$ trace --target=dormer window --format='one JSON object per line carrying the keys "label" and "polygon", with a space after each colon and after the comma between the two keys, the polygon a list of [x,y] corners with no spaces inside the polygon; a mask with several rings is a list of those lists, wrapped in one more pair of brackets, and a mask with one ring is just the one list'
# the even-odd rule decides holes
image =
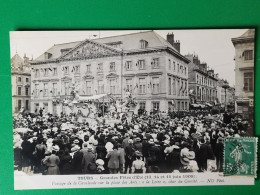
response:
{"label": "dormer window", "polygon": [[148,42],[145,40],[140,40],[140,48],[143,49],[148,47]]}
{"label": "dormer window", "polygon": [[45,57],[46,60],[51,58],[52,54],[47,52],[44,53]]}

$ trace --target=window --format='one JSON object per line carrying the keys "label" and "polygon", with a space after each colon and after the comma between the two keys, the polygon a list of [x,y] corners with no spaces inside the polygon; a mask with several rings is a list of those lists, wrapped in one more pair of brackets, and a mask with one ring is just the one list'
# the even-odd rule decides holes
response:
{"label": "window", "polygon": [[155,93],[159,93],[159,78],[158,77],[154,77],[153,79],[152,77],[152,92]]}
{"label": "window", "polygon": [[177,64],[177,71],[179,74],[179,64]]}
{"label": "window", "polygon": [[18,82],[22,82],[22,81],[21,77],[18,77]]}
{"label": "window", "polygon": [[49,71],[46,67],[44,70],[44,77],[47,77],[48,75]]}
{"label": "window", "polygon": [[115,62],[111,62],[110,65],[110,72],[115,72]]}
{"label": "window", "polygon": [[169,70],[171,70],[171,60],[169,58],[168,63]]}
{"label": "window", "polygon": [[69,68],[70,67],[67,66],[63,67],[63,70],[65,75],[68,74],[69,74]]}
{"label": "window", "polygon": [[86,95],[91,95],[91,81],[86,81]]}
{"label": "window", "polygon": [[176,85],[174,77],[172,80],[172,85],[173,95],[176,95]]}
{"label": "window", "polygon": [[176,68],[175,66],[175,62],[173,60],[173,68],[174,72]]}
{"label": "window", "polygon": [[187,74],[187,70],[186,66],[184,70],[185,74],[186,76]]}
{"label": "window", "polygon": [[91,64],[87,64],[89,65],[86,65],[86,73],[91,73]]}
{"label": "window", "polygon": [[110,93],[113,94],[115,94],[116,80],[117,79],[111,79],[109,82]]}
{"label": "window", "polygon": [[26,100],[25,105],[25,109],[28,110],[29,110],[29,100]]}
{"label": "window", "polygon": [[145,68],[145,60],[138,60],[138,66],[140,70],[146,69]]}
{"label": "window", "polygon": [[98,72],[103,72],[103,64],[101,63],[99,63],[97,69]]}
{"label": "window", "polygon": [[145,94],[146,90],[145,88],[146,84],[145,82],[145,78],[139,78],[139,93],[141,94]]}
{"label": "window", "polygon": [[35,97],[38,97],[39,95],[39,84],[35,84]]}
{"label": "window", "polygon": [[52,94],[53,96],[57,96],[57,83],[53,83],[52,90]]}
{"label": "window", "polygon": [[252,60],[253,58],[253,50],[248,50],[243,52],[244,60]]}
{"label": "window", "polygon": [[44,97],[48,96],[48,83],[44,83]]}
{"label": "window", "polygon": [[249,92],[253,92],[253,87],[254,89],[253,84],[254,86],[253,76],[253,72],[245,72],[244,75],[244,91]]}
{"label": "window", "polygon": [[189,103],[185,102],[185,110],[188,110],[188,104]]}
{"label": "window", "polygon": [[48,112],[48,103],[43,103],[43,106],[44,110]]}
{"label": "window", "polygon": [[64,82],[64,95],[69,95],[69,82]]}
{"label": "window", "polygon": [[18,95],[21,95],[21,89],[23,88],[19,87],[18,88]]}
{"label": "window", "polygon": [[57,68],[53,68],[53,76],[57,76]]}
{"label": "window", "polygon": [[29,78],[26,78],[26,82],[29,82]]}
{"label": "window", "polygon": [[171,89],[172,83],[171,82],[171,78],[168,78],[168,92],[169,96],[171,93]]}
{"label": "window", "polygon": [[35,72],[35,77],[39,77],[40,75],[40,73],[39,69],[36,69]]}
{"label": "window", "polygon": [[132,92],[132,79],[126,79],[126,91]]}
{"label": "window", "polygon": [[154,111],[158,111],[159,109],[159,102],[153,102],[153,109]]}
{"label": "window", "polygon": [[145,40],[140,40],[140,48],[143,49],[147,47],[148,46],[148,42]]}
{"label": "window", "polygon": [[152,61],[152,68],[159,68],[159,58],[154,58]]}
{"label": "window", "polygon": [[20,100],[18,100],[18,111],[20,111],[22,106],[22,101]]}
{"label": "window", "polygon": [[139,103],[140,107],[139,108],[143,110],[145,110],[146,104],[145,102],[141,102]]}
{"label": "window", "polygon": [[102,80],[99,80],[98,83],[98,94],[103,94],[104,92],[104,84]]}
{"label": "window", "polygon": [[132,70],[132,61],[126,61],[126,70],[128,71]]}
{"label": "window", "polygon": [[28,96],[29,94],[29,88],[27,87],[25,87],[25,95]]}
{"label": "window", "polygon": [[80,65],[78,65],[74,67],[75,73],[76,74],[80,74]]}

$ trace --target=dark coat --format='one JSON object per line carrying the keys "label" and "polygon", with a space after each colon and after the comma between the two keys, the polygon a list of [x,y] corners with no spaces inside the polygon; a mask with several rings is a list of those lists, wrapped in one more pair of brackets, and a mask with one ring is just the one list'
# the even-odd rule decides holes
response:
{"label": "dark coat", "polygon": [[108,153],[107,158],[109,158],[108,164],[108,168],[113,169],[119,169],[120,156],[120,152],[119,151],[115,149],[115,150],[112,151]]}
{"label": "dark coat", "polygon": [[75,151],[72,161],[73,170],[74,174],[78,174],[82,173],[81,166],[82,161],[83,153],[79,151],[77,151],[76,153]]}

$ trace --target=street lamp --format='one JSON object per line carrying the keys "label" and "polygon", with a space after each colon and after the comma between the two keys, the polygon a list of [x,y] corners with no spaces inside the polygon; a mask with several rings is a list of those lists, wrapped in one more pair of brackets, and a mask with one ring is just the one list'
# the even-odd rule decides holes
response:
{"label": "street lamp", "polygon": [[223,89],[224,87],[225,91],[225,111],[227,111],[227,99],[226,97],[227,93],[226,95],[227,90],[229,87],[229,85],[227,81],[225,80],[222,86]]}

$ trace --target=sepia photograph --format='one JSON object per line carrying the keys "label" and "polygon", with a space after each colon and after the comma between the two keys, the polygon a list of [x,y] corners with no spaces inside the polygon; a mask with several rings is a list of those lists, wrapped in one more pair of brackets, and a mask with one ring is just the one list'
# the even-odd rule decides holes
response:
{"label": "sepia photograph", "polygon": [[[215,174],[221,175],[225,174],[224,159],[225,139],[241,139],[255,136],[254,123],[254,74],[255,52],[255,29],[241,29],[195,29],[140,30],[50,31],[10,31],[12,95],[14,175],[16,186],[21,177],[33,181],[33,177],[76,176],[80,178],[99,176],[107,180],[115,178],[119,180],[126,178],[130,175],[142,175],[143,182],[137,184],[145,187],[145,180],[154,175],[170,174],[169,176],[194,173],[201,175]],[[244,153],[243,159],[252,159],[256,164],[256,151],[252,149],[253,153]],[[249,171],[249,166],[245,165],[240,170],[245,176]],[[255,149],[257,141],[253,140],[250,144]],[[170,181],[166,184],[160,183],[157,185],[176,185]],[[239,184],[244,182],[240,177]],[[255,168],[252,175],[256,174]]]}

